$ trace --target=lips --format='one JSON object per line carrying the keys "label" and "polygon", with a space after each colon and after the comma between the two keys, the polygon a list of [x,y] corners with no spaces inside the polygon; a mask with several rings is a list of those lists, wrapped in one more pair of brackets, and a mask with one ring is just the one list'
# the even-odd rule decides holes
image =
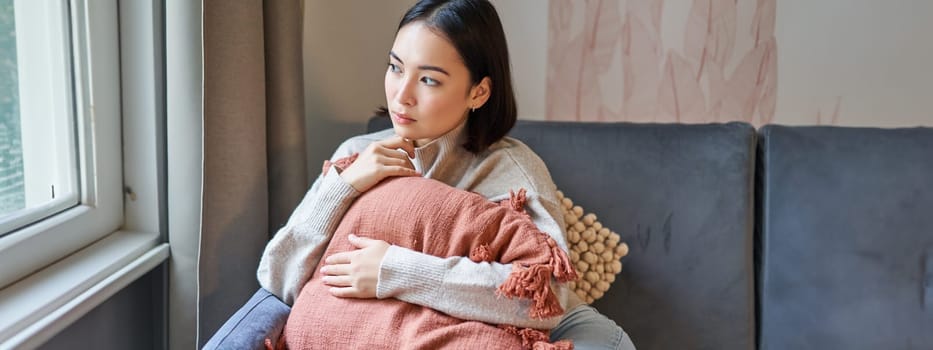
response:
{"label": "lips", "polygon": [[410,115],[400,113],[392,112],[390,112],[392,119],[397,122],[403,124],[407,124],[412,123],[417,121],[409,116]]}

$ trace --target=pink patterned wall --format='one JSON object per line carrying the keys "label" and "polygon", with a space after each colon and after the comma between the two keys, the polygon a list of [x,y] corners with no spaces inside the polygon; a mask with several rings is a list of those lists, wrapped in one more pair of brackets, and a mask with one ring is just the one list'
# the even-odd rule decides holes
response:
{"label": "pink patterned wall", "polygon": [[[549,5],[545,119],[562,120],[660,122],[683,122],[687,123],[733,121],[745,121],[759,126],[771,122],[775,114],[778,66],[775,33],[776,0],[709,0],[677,1],[690,8],[685,16],[675,16],[676,11],[666,11],[664,0],[550,0]],[[838,118],[839,100],[834,110],[818,112],[817,123],[831,123]],[[755,10],[742,12],[752,18],[740,18],[739,5]],[[682,28],[678,36],[665,33],[665,28]],[[682,38],[682,42],[664,42],[665,38]],[[674,25],[664,21],[684,21]],[[738,40],[748,44],[737,45]]]}

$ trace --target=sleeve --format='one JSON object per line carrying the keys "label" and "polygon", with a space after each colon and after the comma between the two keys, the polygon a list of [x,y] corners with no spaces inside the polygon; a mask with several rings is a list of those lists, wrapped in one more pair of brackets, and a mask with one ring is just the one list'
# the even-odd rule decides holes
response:
{"label": "sleeve", "polygon": [[[377,289],[377,298],[395,298],[403,301],[428,307],[459,318],[497,324],[506,324],[522,327],[541,329],[552,329],[559,323],[560,317],[544,319],[533,319],[529,317],[530,301],[521,299],[510,299],[498,296],[496,290],[508,277],[512,270],[511,264],[481,262],[477,263],[465,257],[440,258],[397,246],[391,246],[382,261]],[[563,217],[559,215],[559,208],[555,193],[543,196],[528,193],[526,209],[539,229],[545,232],[557,241],[559,246],[566,251],[567,245],[564,233]],[[562,306],[566,311],[569,289],[566,284],[554,282],[553,288]],[[490,199],[494,201],[508,198],[508,194]]]}
{"label": "sleeve", "polygon": [[[285,226],[281,228],[265,247],[257,272],[259,284],[287,304],[292,306],[301,289],[310,278],[318,264],[332,235],[349,206],[360,194],[340,177],[337,171],[328,171],[326,174],[318,177],[290,217]],[[331,159],[335,160],[354,153],[349,140],[339,147]]]}

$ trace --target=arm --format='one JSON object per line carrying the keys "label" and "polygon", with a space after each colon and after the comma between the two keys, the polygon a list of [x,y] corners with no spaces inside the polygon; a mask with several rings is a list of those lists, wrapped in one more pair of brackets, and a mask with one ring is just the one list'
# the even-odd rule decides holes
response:
{"label": "arm", "polygon": [[[512,265],[486,262],[476,263],[465,257],[440,258],[392,245],[387,252],[380,267],[377,298],[393,298],[427,307],[463,319],[541,329],[549,329],[556,326],[561,318],[532,319],[528,316],[530,304],[527,300],[498,297],[496,290],[506,279],[512,271]],[[539,195],[528,193],[526,209],[539,229],[552,236],[565,251],[567,246],[563,231],[563,218],[557,216],[559,208],[554,194]],[[554,290],[563,307],[567,306],[568,289],[565,284],[554,283]],[[505,195],[490,199],[495,201],[509,197]]]}
{"label": "arm", "polygon": [[[318,264],[330,238],[350,204],[360,193],[342,179],[336,171],[328,171],[326,175],[319,176],[315,181],[289,219],[286,225],[280,229],[267,245],[262,256],[257,273],[258,280],[261,286],[275,295],[288,305],[292,304]],[[352,153],[346,141],[337,150],[331,160],[347,156]]]}
{"label": "arm", "polygon": [[412,144],[396,135],[379,141],[362,138],[353,138],[343,143],[331,158],[334,162],[355,153],[359,155],[341,172],[335,167],[317,179],[287,223],[273,238],[266,247],[257,272],[260,285],[290,305],[294,302],[300,291],[316,269],[333,233],[351,204],[360,194],[388,176],[418,176],[408,157],[415,153]]}

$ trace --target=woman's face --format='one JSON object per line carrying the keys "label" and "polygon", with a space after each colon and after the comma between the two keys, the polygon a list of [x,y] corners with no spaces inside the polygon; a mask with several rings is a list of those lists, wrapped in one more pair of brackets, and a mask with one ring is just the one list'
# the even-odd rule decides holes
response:
{"label": "woman's face", "polygon": [[482,83],[472,86],[469,72],[454,46],[444,37],[440,36],[419,21],[407,24],[399,30],[389,56],[388,68],[385,77],[385,88],[387,105],[395,131],[399,136],[415,141],[415,146],[420,146],[447,133],[466,119],[471,108],[479,108],[488,96],[488,79],[484,79]]}

